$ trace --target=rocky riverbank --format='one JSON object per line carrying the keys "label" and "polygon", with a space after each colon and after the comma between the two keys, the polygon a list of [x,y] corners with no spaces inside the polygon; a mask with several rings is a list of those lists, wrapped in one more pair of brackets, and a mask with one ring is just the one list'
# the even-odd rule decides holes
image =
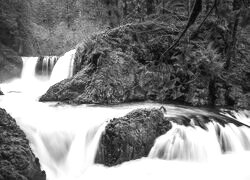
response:
{"label": "rocky riverbank", "polygon": [[29,146],[29,142],[26,137],[24,133],[16,123],[16,122],[5,110],[0,108],[0,166],[0,180],[45,180],[46,178],[45,172],[41,170],[39,160],[35,156]]}
{"label": "rocky riverbank", "polygon": [[74,104],[92,103],[103,104],[115,104],[134,101],[152,100],[158,102],[167,103],[170,101],[174,101],[195,106],[232,106],[238,108],[250,109],[250,87],[249,74],[250,70],[249,63],[244,59],[236,59],[233,66],[228,70],[224,69],[225,63],[222,50],[215,48],[221,46],[226,43],[213,40],[202,32],[206,31],[217,32],[219,27],[214,27],[208,22],[196,37],[205,39],[202,45],[198,48],[199,39],[193,39],[190,46],[183,43],[176,48],[171,54],[164,55],[165,50],[169,45],[173,43],[178,34],[178,28],[173,24],[165,24],[153,22],[143,22],[145,23],[129,24],[94,35],[81,44],[77,50],[75,61],[75,75],[71,78],[67,79],[52,86],[40,99],[40,101],[61,101]]}

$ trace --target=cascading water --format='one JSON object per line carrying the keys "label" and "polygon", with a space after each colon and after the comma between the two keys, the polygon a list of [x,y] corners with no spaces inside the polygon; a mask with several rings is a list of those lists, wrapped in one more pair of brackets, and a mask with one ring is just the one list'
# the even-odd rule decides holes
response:
{"label": "cascading water", "polygon": [[58,59],[58,57],[56,56],[46,56],[44,57],[39,57],[38,61],[35,68],[36,74],[36,76],[39,76],[43,78],[49,78],[54,67]]}
{"label": "cascading water", "polygon": [[[127,162],[115,167],[110,168],[99,165],[95,165],[94,161],[100,137],[105,128],[105,126],[110,119],[123,116],[134,109],[141,108],[159,108],[163,105],[154,103],[140,103],[126,104],[118,106],[99,106],[83,105],[79,106],[61,105],[59,106],[54,103],[40,103],[36,99],[47,90],[50,85],[71,76],[73,71],[73,62],[75,50],[72,50],[57,60],[56,64],[52,71],[50,79],[44,79],[36,78],[36,68],[39,58],[23,58],[24,65],[21,79],[1,85],[1,89],[5,92],[4,96],[0,97],[0,107],[4,108],[15,118],[30,140],[30,144],[34,152],[39,158],[43,168],[46,172],[48,180],[107,179],[157,179],[164,178],[172,180],[190,179],[194,180],[209,179],[245,180],[250,179],[250,174],[248,168],[250,160],[250,131],[248,127],[241,124],[239,127],[231,123],[227,124],[223,124],[218,121],[214,121],[206,122],[204,126],[199,125],[191,114],[216,117],[216,113],[208,112],[209,111],[188,107],[179,107],[172,105],[164,105],[167,111],[165,116],[169,118],[184,117],[190,119],[189,126],[178,125],[177,122],[172,122],[173,126],[167,133],[157,138],[148,156],[144,158]],[[250,120],[249,115],[249,111],[237,112],[232,111],[232,114],[222,113],[235,118],[245,124],[249,125]]]}
{"label": "cascading water", "polygon": [[71,50],[59,58],[57,56],[33,57],[22,57],[23,63],[23,68],[21,78],[13,81],[0,85],[4,92],[21,92],[29,95],[28,98],[36,96],[37,99],[39,95],[44,93],[49,87],[49,86],[54,84],[60,81],[73,75],[73,71],[74,57],[76,50]]}
{"label": "cascading water", "polygon": [[55,84],[55,83],[60,81],[60,80],[68,78],[72,76],[73,74],[73,68],[74,60],[76,51],[75,49],[66,53],[61,57],[58,59],[58,63],[56,63],[56,64],[53,71],[52,70],[51,79],[51,84]]}
{"label": "cascading water", "polygon": [[154,158],[159,158],[169,160],[177,159],[180,160],[202,161],[206,161],[212,158],[216,158],[224,153],[231,152],[241,152],[245,151],[250,150],[250,138],[249,129],[245,129],[245,127],[237,127],[232,124],[228,124],[223,127],[219,124],[215,122],[206,124],[207,130],[205,130],[197,126],[193,127],[187,127],[175,124],[173,124],[173,128],[166,134],[161,136],[156,140],[155,144],[149,153],[149,157]]}
{"label": "cascading water", "polygon": [[22,72],[21,79],[30,80],[30,79],[35,77],[35,69],[34,67],[36,66],[38,59],[37,57],[24,57],[22,58],[23,62],[23,68]]}

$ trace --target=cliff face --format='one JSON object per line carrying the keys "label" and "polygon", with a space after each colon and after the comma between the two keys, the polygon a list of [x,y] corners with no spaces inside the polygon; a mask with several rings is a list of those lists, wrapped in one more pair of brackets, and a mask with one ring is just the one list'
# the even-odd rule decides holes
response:
{"label": "cliff face", "polygon": [[45,180],[46,178],[45,172],[40,170],[40,164],[38,158],[36,158],[29,146],[29,142],[26,138],[24,132],[17,126],[16,122],[10,115],[6,113],[6,111],[0,108],[0,153],[0,180],[5,180],[9,179],[14,180]]}
{"label": "cliff face", "polygon": [[0,81],[7,80],[20,75],[22,66],[22,62],[20,56],[28,56],[34,53],[33,41],[34,42],[29,29],[30,25],[29,16],[30,9],[28,0],[20,0],[16,1],[6,0],[0,0],[0,32]]}

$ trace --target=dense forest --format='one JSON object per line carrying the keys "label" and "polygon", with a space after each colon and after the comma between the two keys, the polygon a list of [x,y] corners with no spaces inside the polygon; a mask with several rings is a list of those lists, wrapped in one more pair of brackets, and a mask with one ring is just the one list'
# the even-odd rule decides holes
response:
{"label": "dense forest", "polygon": [[[206,1],[184,0],[170,1],[172,0],[148,0],[144,1],[136,0],[63,0],[37,0],[31,1],[27,0],[23,1],[5,1],[1,0],[1,22],[10,29],[14,29],[16,23],[19,29],[26,29],[20,32],[20,36],[26,39],[32,39],[32,44],[37,52],[42,54],[59,55],[72,48],[79,43],[86,37],[95,32],[106,29],[108,27],[115,27],[129,23],[152,21],[163,21],[167,22],[171,19],[172,23],[176,23],[180,31],[190,18],[189,25],[195,24],[191,31],[193,34],[200,29],[205,22],[212,21],[217,25],[227,29],[233,37],[234,30],[241,32],[243,27],[247,33],[247,26],[249,23],[249,1],[245,0],[218,0],[214,1],[210,0]],[[0,34],[4,37],[4,32]],[[31,50],[26,47],[25,50]]]}

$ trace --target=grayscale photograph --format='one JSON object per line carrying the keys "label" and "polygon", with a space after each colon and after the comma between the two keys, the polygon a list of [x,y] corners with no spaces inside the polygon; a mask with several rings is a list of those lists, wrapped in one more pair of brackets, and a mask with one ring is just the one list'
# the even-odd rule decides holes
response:
{"label": "grayscale photograph", "polygon": [[250,0],[0,0],[0,180],[250,180],[250,4]]}

